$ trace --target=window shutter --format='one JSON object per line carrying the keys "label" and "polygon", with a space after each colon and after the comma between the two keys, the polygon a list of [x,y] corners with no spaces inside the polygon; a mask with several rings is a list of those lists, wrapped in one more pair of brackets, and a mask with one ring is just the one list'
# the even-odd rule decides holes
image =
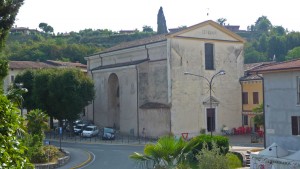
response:
{"label": "window shutter", "polygon": [[248,93],[247,92],[243,92],[242,95],[242,103],[244,104],[248,104]]}
{"label": "window shutter", "polygon": [[299,117],[295,116],[290,117],[292,118],[292,135],[298,135],[299,131],[298,130],[298,118]]}
{"label": "window shutter", "polygon": [[259,104],[259,101],[258,92],[253,92],[253,104]]}

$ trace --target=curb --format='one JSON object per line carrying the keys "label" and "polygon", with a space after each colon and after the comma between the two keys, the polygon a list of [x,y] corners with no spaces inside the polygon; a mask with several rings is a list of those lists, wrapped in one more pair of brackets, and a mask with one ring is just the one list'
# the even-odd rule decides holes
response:
{"label": "curb", "polygon": [[[120,145],[135,146],[144,146],[148,143],[139,144],[141,143],[115,143],[111,142],[113,143],[103,142],[82,142],[84,141],[80,142],[77,142],[65,140],[60,141],[63,143],[69,143],[84,144],[95,144],[110,145]],[[54,141],[59,142],[59,140],[53,139],[47,139],[50,141]],[[153,142],[148,142],[151,143]]]}

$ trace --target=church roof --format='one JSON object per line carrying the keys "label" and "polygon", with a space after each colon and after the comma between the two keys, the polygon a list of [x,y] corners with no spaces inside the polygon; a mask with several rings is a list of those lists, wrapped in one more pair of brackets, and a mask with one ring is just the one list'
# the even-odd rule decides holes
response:
{"label": "church roof", "polygon": [[124,42],[100,52],[90,55],[91,56],[98,54],[102,54],[115,51],[131,48],[141,46],[159,42],[166,41],[167,39],[168,38],[175,37],[186,32],[188,32],[207,25],[210,25],[218,29],[228,35],[236,39],[237,42],[242,42],[242,43],[246,42],[243,38],[236,34],[232,32],[215,22],[210,20],[204,22],[202,22],[198,24],[185,28],[179,30],[179,31],[172,33],[156,35],[149,37],[132,41]]}
{"label": "church roof", "polygon": [[99,53],[105,53],[119,50],[124,49],[131,48],[135,47],[149,44],[154,43],[160,42],[162,41],[166,41],[166,35],[164,34],[160,34],[162,35],[156,35],[149,37],[132,41],[126,42],[121,43],[117,45],[107,49]]}
{"label": "church roof", "polygon": [[148,61],[150,59],[141,59],[143,60],[139,60],[127,62],[119,63],[107,65],[97,67],[93,69],[92,70],[92,71],[96,70],[107,69],[111,68],[120,67],[126,66],[135,65]]}

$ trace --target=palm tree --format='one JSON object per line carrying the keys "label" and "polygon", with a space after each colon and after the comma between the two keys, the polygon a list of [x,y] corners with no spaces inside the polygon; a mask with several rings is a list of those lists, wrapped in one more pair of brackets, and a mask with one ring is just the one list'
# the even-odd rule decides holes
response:
{"label": "palm tree", "polygon": [[188,142],[184,141],[182,138],[178,139],[174,139],[176,138],[169,136],[165,136],[160,138],[156,144],[147,144],[144,149],[144,154],[141,154],[136,152],[131,155],[130,154],[130,158],[134,160],[139,164],[140,164],[142,168],[166,169],[178,167],[176,168],[188,168],[189,166],[187,158],[192,154],[192,150],[196,145],[197,147],[197,142],[192,140]]}
{"label": "palm tree", "polygon": [[44,130],[46,130],[48,126],[47,124],[48,116],[43,112],[39,109],[36,109],[31,111],[27,114],[27,116],[26,120],[28,121],[27,123],[28,131],[33,135],[37,135],[39,136],[41,140],[40,140],[41,142],[44,136]]}

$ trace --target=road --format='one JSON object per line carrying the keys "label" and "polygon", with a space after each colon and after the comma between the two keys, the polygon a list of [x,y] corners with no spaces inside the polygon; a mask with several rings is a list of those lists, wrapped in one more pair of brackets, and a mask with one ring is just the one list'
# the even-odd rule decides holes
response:
{"label": "road", "polygon": [[[95,156],[92,161],[82,168],[87,169],[130,169],[139,168],[133,160],[129,159],[129,155],[134,152],[138,152],[142,153],[144,146],[142,145],[124,145],[102,144],[93,144],[73,143],[62,143],[62,149],[65,149],[71,153],[71,158],[68,164],[59,168],[60,169],[69,169],[75,167],[78,162],[82,163],[87,160],[88,152]],[[50,143],[59,147],[59,143],[57,142]]]}

